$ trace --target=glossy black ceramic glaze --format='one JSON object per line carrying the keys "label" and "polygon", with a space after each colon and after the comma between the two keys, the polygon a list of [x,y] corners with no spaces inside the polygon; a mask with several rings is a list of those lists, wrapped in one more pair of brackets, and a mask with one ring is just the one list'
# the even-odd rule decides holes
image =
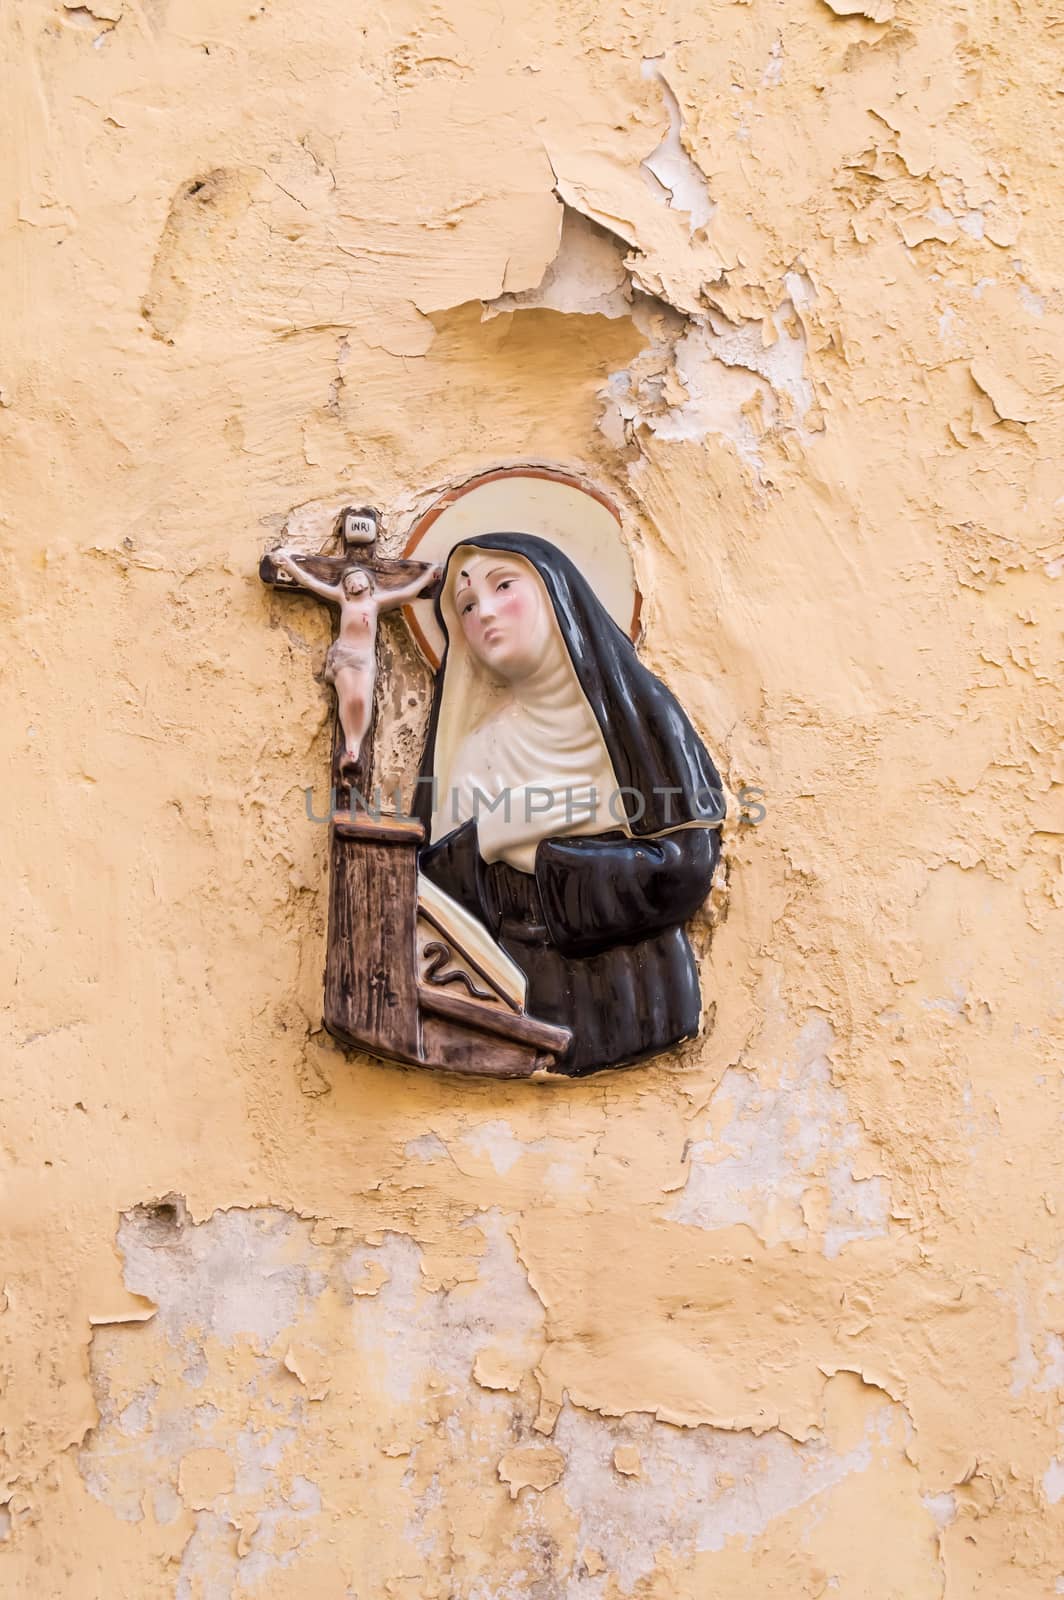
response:
{"label": "glossy black ceramic glaze", "polygon": [[[600,729],[618,782],[617,817],[627,825],[600,835],[541,839],[532,875],[500,862],[486,864],[478,852],[475,819],[421,851],[421,870],[482,921],[527,976],[529,1014],[571,1029],[573,1041],[557,1068],[572,1077],[649,1058],[697,1032],[701,1003],[697,969],[684,925],[708,894],[719,855],[724,804],[719,776],[701,740],[673,694],[638,660],[635,650],[572,562],[552,544],[532,535],[500,533],[469,539],[463,547],[512,553],[530,561],[544,583],[579,683]],[[423,823],[430,823],[437,731],[447,656],[438,675],[414,812]],[[437,597],[437,616],[446,636],[446,623]]]}

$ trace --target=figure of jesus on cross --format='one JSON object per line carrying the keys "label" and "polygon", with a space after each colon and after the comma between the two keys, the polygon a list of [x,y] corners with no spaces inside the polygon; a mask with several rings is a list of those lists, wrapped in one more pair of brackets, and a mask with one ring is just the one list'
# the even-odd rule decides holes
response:
{"label": "figure of jesus on cross", "polygon": [[[337,524],[346,552],[343,558],[302,555],[287,549],[275,550],[265,557],[261,571],[264,581],[276,584],[282,572],[308,593],[340,608],[339,633],[326,655],[324,678],[335,690],[343,740],[338,762],[338,777],[347,784],[354,781],[372,720],[376,674],[376,647],[378,620],[382,613],[393,611],[431,590],[439,580],[441,568],[424,563],[367,561],[355,563],[352,546],[372,546],[376,538],[376,514],[349,510],[342,512]],[[379,581],[389,570],[408,577],[399,587],[386,587]],[[416,567],[415,576],[407,576]]]}

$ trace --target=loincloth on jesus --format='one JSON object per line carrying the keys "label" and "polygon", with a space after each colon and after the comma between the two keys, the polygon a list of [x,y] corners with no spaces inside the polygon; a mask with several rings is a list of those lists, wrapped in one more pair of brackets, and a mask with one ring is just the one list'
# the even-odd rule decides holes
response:
{"label": "loincloth on jesus", "polygon": [[352,645],[341,640],[336,640],[331,646],[325,659],[324,681],[330,685],[335,684],[336,673],[347,668],[363,672],[373,669],[373,656],[371,652],[362,647]]}

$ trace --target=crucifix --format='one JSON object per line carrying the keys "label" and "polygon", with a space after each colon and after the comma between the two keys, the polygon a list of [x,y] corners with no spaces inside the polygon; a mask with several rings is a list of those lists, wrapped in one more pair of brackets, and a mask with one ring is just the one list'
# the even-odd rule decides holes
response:
{"label": "crucifix", "polygon": [[280,548],[265,554],[260,565],[260,578],[276,589],[297,588],[339,608],[339,631],[326,656],[324,678],[336,690],[338,726],[334,747],[333,769],[336,784],[356,793],[368,793],[370,774],[369,738],[373,722],[377,661],[376,645],[378,617],[419,597],[431,597],[439,581],[440,569],[428,563],[384,558],[374,554],[380,519],[373,508],[345,508],[340,512],[333,531],[343,553],[337,556],[299,554]]}
{"label": "crucifix", "polygon": [[[545,472],[527,514],[548,521],[612,588],[612,609],[561,543],[521,528],[515,489],[493,490],[478,533],[464,516],[444,525],[461,492],[452,490],[419,518],[406,550],[446,562],[378,557],[376,511],[347,508],[335,523],[336,554],[272,550],[261,560],[260,575],[271,588],[305,591],[339,610],[339,630],[326,658],[325,679],[335,689],[339,715],[332,748],[338,795],[331,806],[324,1022],[347,1047],[414,1067],[507,1078],[568,1078],[658,1057],[699,1033],[702,1001],[697,962],[685,928],[711,889],[725,813],[720,777],[695,727],[669,689],[639,661],[635,646],[638,607],[629,565],[604,559],[610,547],[590,495],[569,506],[580,486]],[[435,598],[435,623],[409,616],[412,636],[437,673],[410,816],[369,801],[374,700],[385,717],[411,701],[397,656],[389,693],[375,693],[380,613]],[[559,491],[548,520],[540,501],[556,480]]]}
{"label": "crucifix", "polygon": [[326,657],[325,678],[336,690],[338,719],[332,747],[337,802],[330,825],[330,883],[324,1018],[327,1029],[343,1043],[392,1060],[489,1076],[528,1076],[547,1071],[570,1038],[568,1031],[541,1023],[524,1011],[524,977],[478,923],[418,874],[418,854],[426,839],[423,824],[412,817],[371,812],[364,797],[370,790],[378,616],[419,598],[435,596],[442,571],[435,563],[380,557],[375,551],[380,519],[372,508],[344,508],[332,531],[340,553],[300,554],[280,547],[261,557],[261,580],[275,590],[301,590],[339,609],[339,631]]}
{"label": "crucifix", "polygon": [[277,591],[302,591],[339,609],[339,632],[327,654],[324,677],[336,692],[338,716],[332,751],[336,798],[330,819],[330,879],[324,1017],[326,1028],[344,1044],[393,1061],[484,1076],[523,1077],[547,1074],[571,1037],[569,1031],[542,1022],[526,1013],[524,976],[479,923],[419,873],[418,860],[427,830],[415,817],[372,811],[365,798],[370,790],[379,615],[436,594],[442,571],[435,563],[378,556],[375,551],[380,519],[372,508],[344,508],[332,531],[340,552],[303,554],[280,547],[264,554],[258,571],[263,582]]}

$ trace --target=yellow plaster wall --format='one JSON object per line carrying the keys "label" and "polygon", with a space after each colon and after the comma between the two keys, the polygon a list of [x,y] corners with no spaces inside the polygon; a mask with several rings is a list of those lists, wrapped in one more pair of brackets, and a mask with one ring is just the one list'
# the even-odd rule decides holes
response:
{"label": "yellow plaster wall", "polygon": [[[328,0],[21,0],[3,19],[3,514],[5,947],[2,1592],[39,1600],[378,1600],[597,1600],[840,1595],[843,1600],[1030,1600],[1064,1591],[1061,987],[1061,226],[1054,138],[1064,21],[1054,5],[858,0],[569,4]],[[765,821],[728,827],[723,882],[696,930],[712,1027],[698,1044],[651,1068],[546,1090],[423,1077],[344,1057],[320,1030],[326,831],[305,819],[304,789],[324,785],[331,709],[319,672],[328,626],[314,605],[267,595],[256,560],[286,527],[310,538],[345,499],[381,505],[393,548],[434,492],[507,461],[543,461],[583,472],[621,502],[647,603],[645,657],[685,701],[736,792],[762,787]]]}

